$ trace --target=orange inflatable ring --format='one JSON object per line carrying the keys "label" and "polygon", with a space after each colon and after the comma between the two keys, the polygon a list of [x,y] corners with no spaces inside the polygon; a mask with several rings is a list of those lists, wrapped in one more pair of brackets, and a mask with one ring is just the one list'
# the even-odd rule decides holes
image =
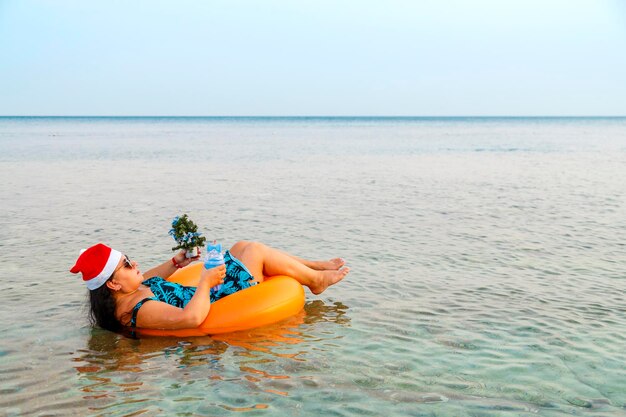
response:
{"label": "orange inflatable ring", "polygon": [[[136,332],[141,335],[162,336],[177,336],[182,337],[211,335],[246,330],[274,323],[295,315],[303,309],[305,298],[303,287],[295,279],[286,276],[266,277],[263,282],[223,298],[211,304],[209,314],[202,324],[196,328],[174,330],[137,328]],[[196,263],[179,270],[167,280],[187,286],[197,286],[203,266],[203,263]]]}

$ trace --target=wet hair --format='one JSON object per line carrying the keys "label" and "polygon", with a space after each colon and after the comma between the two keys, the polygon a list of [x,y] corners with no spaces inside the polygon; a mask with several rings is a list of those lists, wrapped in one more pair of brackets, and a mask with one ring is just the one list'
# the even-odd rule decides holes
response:
{"label": "wet hair", "polygon": [[119,333],[124,327],[115,315],[116,303],[114,296],[108,287],[104,284],[99,287],[99,288],[89,291],[90,307],[89,318],[92,325],[96,325],[104,329]]}

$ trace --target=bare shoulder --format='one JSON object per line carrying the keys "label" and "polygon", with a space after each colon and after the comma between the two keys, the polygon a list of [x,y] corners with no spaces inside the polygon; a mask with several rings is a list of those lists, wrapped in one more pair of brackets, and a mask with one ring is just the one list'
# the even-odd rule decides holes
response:
{"label": "bare shoulder", "polygon": [[133,310],[137,304],[146,298],[154,297],[154,295],[148,287],[136,292],[135,294],[122,300],[118,300],[116,306],[115,313],[117,318],[122,324],[127,326],[130,325],[130,321],[131,319]]}

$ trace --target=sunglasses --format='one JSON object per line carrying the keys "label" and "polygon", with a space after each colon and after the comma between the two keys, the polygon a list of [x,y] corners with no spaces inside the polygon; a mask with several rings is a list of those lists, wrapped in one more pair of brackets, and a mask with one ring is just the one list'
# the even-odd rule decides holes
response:
{"label": "sunglasses", "polygon": [[133,269],[133,267],[134,267],[132,262],[128,257],[127,255],[124,255],[124,263],[120,266],[114,270],[114,271],[111,275],[111,277],[113,277],[115,273],[121,269],[122,268]]}

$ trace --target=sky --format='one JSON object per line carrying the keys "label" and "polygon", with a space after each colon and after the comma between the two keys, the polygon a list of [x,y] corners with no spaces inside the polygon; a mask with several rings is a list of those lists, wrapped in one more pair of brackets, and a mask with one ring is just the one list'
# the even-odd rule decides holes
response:
{"label": "sky", "polygon": [[0,0],[0,115],[219,116],[626,116],[626,0],[248,0],[200,1]]}

